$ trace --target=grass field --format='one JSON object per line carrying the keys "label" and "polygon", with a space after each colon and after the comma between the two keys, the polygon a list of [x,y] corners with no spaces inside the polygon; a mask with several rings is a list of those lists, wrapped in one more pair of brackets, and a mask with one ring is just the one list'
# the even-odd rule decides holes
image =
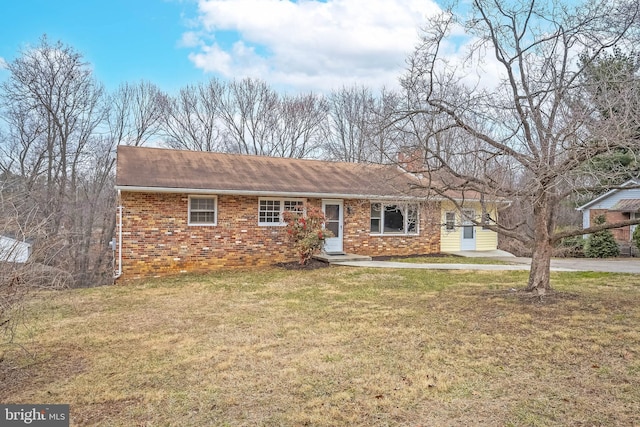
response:
{"label": "grass field", "polygon": [[142,426],[388,426],[489,425],[493,426],[640,425],[640,276],[597,273],[552,273],[554,292],[541,302],[518,291],[526,284],[526,272],[490,272],[357,269],[332,267],[307,271],[277,269],[164,279],[117,286],[43,293],[28,306],[26,323],[19,331],[16,345],[2,349],[0,401],[20,403],[70,403],[73,425]]}

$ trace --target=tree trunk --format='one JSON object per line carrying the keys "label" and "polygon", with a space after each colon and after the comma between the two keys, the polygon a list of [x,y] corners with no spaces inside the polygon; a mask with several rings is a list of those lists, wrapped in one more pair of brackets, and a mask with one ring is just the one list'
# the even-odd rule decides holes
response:
{"label": "tree trunk", "polygon": [[531,292],[535,292],[539,295],[543,295],[550,287],[550,264],[552,252],[552,246],[548,238],[544,238],[542,239],[536,239],[535,245],[532,258],[530,274],[526,291]]}
{"label": "tree trunk", "polygon": [[553,248],[551,242],[550,236],[555,224],[553,213],[554,209],[548,195],[545,191],[541,191],[533,209],[534,223],[534,245],[530,273],[526,291],[531,292],[535,292],[539,295],[543,295],[550,287],[550,264]]}

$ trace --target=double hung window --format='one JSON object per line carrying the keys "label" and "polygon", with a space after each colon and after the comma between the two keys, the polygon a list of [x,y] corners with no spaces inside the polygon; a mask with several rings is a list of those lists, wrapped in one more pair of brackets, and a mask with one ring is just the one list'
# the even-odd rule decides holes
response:
{"label": "double hung window", "polygon": [[217,221],[217,196],[189,196],[188,213],[188,225],[205,225],[207,226],[216,225]]}
{"label": "double hung window", "polygon": [[455,212],[446,212],[445,215],[445,230],[448,231],[453,231],[455,230],[455,226],[456,216]]}
{"label": "double hung window", "polygon": [[486,226],[489,225],[493,222],[490,213],[486,212],[482,214],[482,230],[488,230],[490,229]]}

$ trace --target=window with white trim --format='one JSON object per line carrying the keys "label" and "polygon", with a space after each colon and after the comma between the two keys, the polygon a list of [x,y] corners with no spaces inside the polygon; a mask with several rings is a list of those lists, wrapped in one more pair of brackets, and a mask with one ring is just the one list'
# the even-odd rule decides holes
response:
{"label": "window with white trim", "polygon": [[213,226],[217,224],[217,196],[189,196],[188,205],[188,224],[196,226],[198,225]]}
{"label": "window with white trim", "polygon": [[486,226],[494,222],[492,218],[491,217],[490,213],[486,212],[485,211],[482,215],[482,222],[481,220],[482,226],[482,230],[488,230],[490,229]]}
{"label": "window with white trim", "polygon": [[456,213],[454,212],[446,212],[445,215],[445,230],[448,231],[454,231],[455,229]]}
{"label": "window with white trim", "polygon": [[259,219],[258,224],[262,226],[280,226],[284,225],[282,218],[282,213],[285,211],[302,211],[304,207],[304,199],[286,199],[262,198],[259,201],[259,209],[258,213]]}
{"label": "window with white trim", "polygon": [[418,234],[419,203],[389,203],[375,202],[371,204],[370,230],[371,234],[391,235],[413,235]]}
{"label": "window with white trim", "polygon": [[370,229],[371,233],[376,234],[381,233],[382,215],[381,208],[382,207],[381,203],[371,203],[371,210]]}

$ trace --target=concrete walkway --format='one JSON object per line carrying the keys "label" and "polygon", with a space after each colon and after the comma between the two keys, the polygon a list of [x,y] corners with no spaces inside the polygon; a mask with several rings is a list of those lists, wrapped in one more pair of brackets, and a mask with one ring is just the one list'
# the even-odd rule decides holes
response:
{"label": "concrete walkway", "polygon": [[[335,262],[331,265],[358,267],[383,268],[421,269],[444,270],[464,270],[487,271],[526,271],[530,270],[530,265],[520,264],[456,264],[434,263],[413,263],[401,262],[379,261],[348,261],[344,262]],[[578,271],[574,269],[558,267],[552,267],[551,271]]]}
{"label": "concrete walkway", "polygon": [[[355,261],[335,262],[331,265],[337,265],[359,267],[384,268],[423,269],[446,270],[506,271],[530,271],[531,258],[517,257],[507,252],[498,250],[481,252],[468,251],[451,253],[451,255],[470,257],[476,257],[491,258],[501,262],[505,262],[510,264],[448,264],[426,263],[412,263],[385,261]],[[581,258],[553,258],[551,262],[551,271],[563,272],[582,271],[640,274],[640,258],[619,258],[603,259]]]}

